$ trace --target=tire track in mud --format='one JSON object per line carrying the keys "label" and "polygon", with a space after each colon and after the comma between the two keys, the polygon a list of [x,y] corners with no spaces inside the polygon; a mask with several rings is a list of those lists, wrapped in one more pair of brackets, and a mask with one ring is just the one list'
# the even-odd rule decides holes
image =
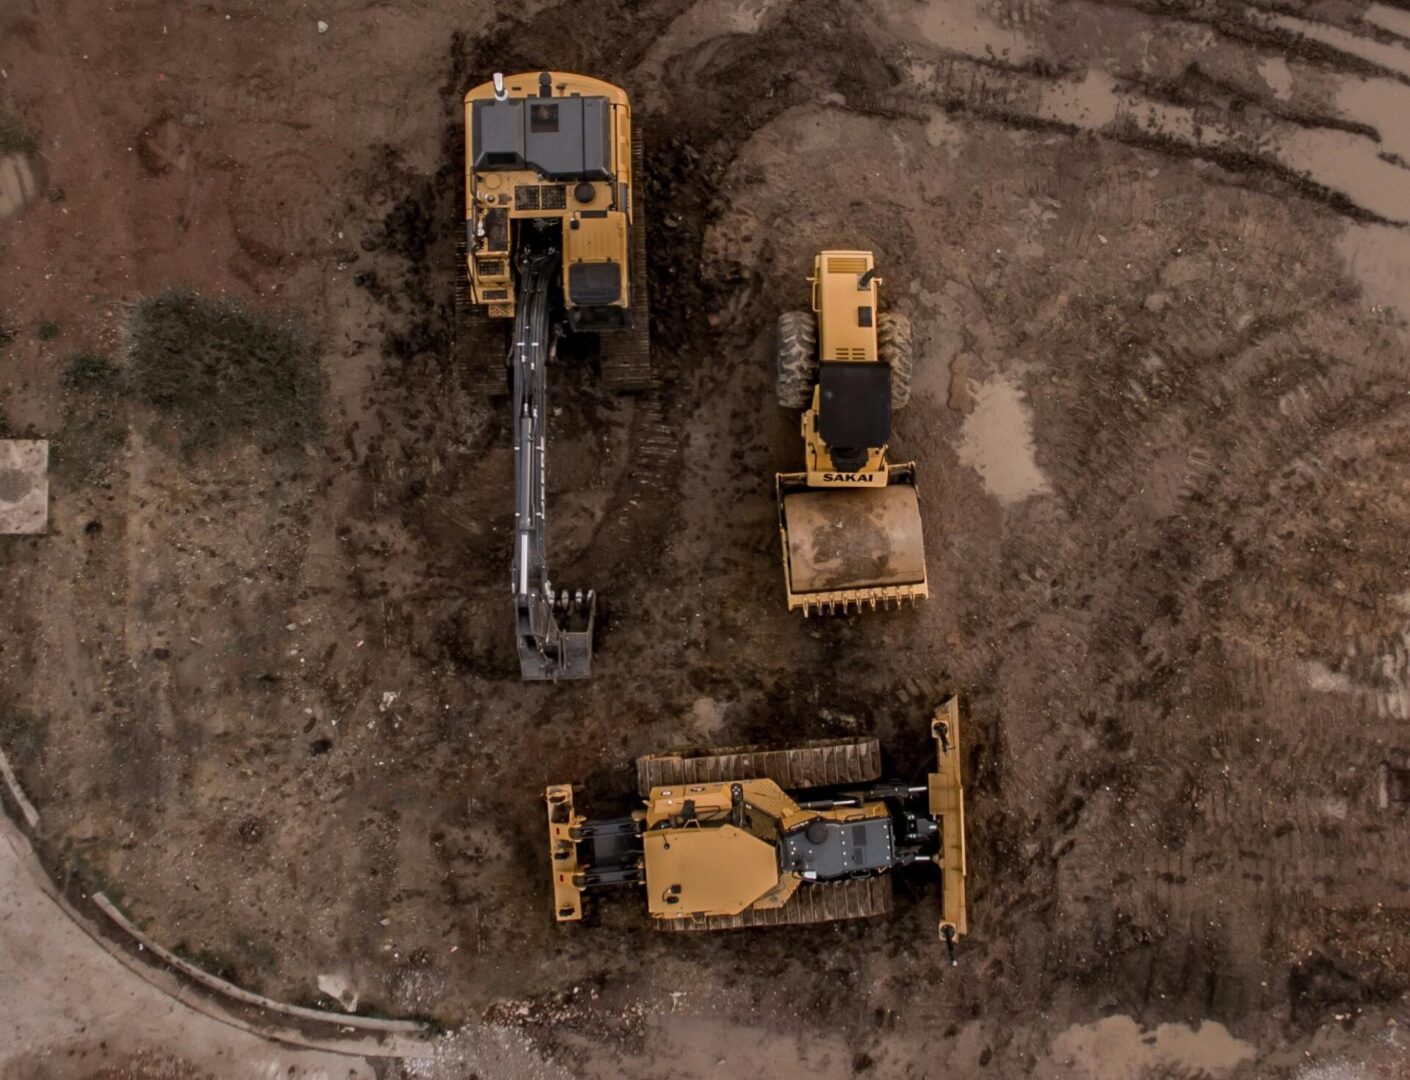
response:
{"label": "tire track in mud", "polygon": [[[936,39],[926,46],[898,36],[893,52],[904,59],[905,85],[890,103],[848,95],[848,106],[883,115],[924,118],[917,106],[929,102],[1021,129],[1077,135],[1087,133],[1172,156],[1208,161],[1258,184],[1285,185],[1355,221],[1410,224],[1410,171],[1404,154],[1386,146],[1382,125],[1397,127],[1400,110],[1390,98],[1356,93],[1349,99],[1323,102],[1327,88],[1298,86],[1295,105],[1290,89],[1277,94],[1247,69],[1251,44],[1268,60],[1289,57],[1368,87],[1376,82],[1410,84],[1410,50],[1399,50],[1383,64],[1344,51],[1374,36],[1374,26],[1330,27],[1347,38],[1341,51],[1290,30],[1264,25],[1258,13],[1224,4],[1215,17],[1206,8],[1096,0],[1093,13],[1076,4],[1077,18],[1100,24],[1124,12],[1164,47],[1141,51],[1093,50],[1087,40],[1050,18],[1014,20],[1046,47],[1038,57],[1017,62],[962,51]],[[1191,27],[1243,27],[1244,33],[1201,49],[1197,59],[1170,44],[1168,30],[1187,21]]]}
{"label": "tire track in mud", "polygon": [[[1285,130],[1249,133],[1245,121],[1235,125],[1223,110],[1211,118],[1209,95],[1195,96],[1195,87],[1173,88],[1168,80],[1153,84],[1129,74],[1120,81],[1090,76],[1080,82],[996,67],[968,58],[950,57],[934,61],[916,61],[911,67],[917,94],[849,95],[848,107],[876,115],[924,120],[927,100],[951,112],[961,112],[1016,128],[1078,136],[1088,134],[1169,156],[1207,161],[1231,172],[1276,182],[1341,215],[1360,222],[1403,225],[1410,222],[1410,169],[1381,155],[1379,133],[1371,124],[1336,117],[1323,124],[1321,116],[1284,110],[1268,113]],[[1340,156],[1363,149],[1360,173],[1342,171]],[[1284,149],[1294,132],[1308,133],[1315,142],[1294,152]],[[1359,189],[1348,193],[1322,174],[1325,170]],[[1094,122],[1091,113],[1112,118]]]}
{"label": "tire track in mud", "polygon": [[[1312,517],[1314,530],[1337,506],[1350,466],[1368,454],[1341,449],[1348,439],[1382,447],[1410,433],[1410,408],[1402,402],[1400,351],[1373,329],[1346,340],[1344,321],[1321,312],[1339,301],[1335,284],[1305,311],[1258,314],[1241,332],[1208,297],[1172,341],[1158,338],[1163,323],[1137,310],[1102,319],[1113,298],[1099,297],[1072,314],[1072,329],[1100,328],[1120,344],[1104,364],[1084,366],[1074,387],[1061,388],[1063,422],[1046,433],[1056,458],[1048,468],[1073,521],[1104,522],[1100,541],[1049,568],[1049,576],[1069,584],[1067,605],[1089,613],[1091,663],[1100,681],[1082,707],[1124,718],[1137,752],[1119,767],[1125,802],[1149,803],[1172,821],[1189,802],[1178,789],[1173,800],[1138,774],[1187,771],[1206,806],[1184,829],[1196,829],[1208,865],[1185,877],[1217,892],[1223,873],[1261,882],[1258,914],[1283,937],[1297,935],[1322,907],[1360,907],[1369,891],[1389,905],[1407,852],[1392,834],[1380,839],[1355,876],[1337,868],[1342,842],[1320,814],[1294,813],[1281,848],[1252,860],[1227,848],[1265,808],[1267,776],[1248,774],[1242,787],[1210,770],[1211,763],[1263,756],[1247,745],[1215,753],[1225,735],[1197,729],[1170,740],[1161,733],[1202,672],[1246,664],[1242,641],[1279,640],[1281,624],[1328,633],[1333,657],[1341,646],[1335,635],[1384,623],[1370,602],[1385,586],[1360,584],[1345,598],[1329,579],[1390,578],[1407,518],[1363,507],[1355,522],[1356,548],[1321,547],[1331,568],[1287,566],[1297,544],[1284,545],[1284,524]],[[1236,701],[1245,700],[1243,721],[1279,749],[1277,770],[1296,809],[1301,777],[1315,775],[1323,748],[1317,722],[1294,721],[1283,730],[1267,728],[1268,718],[1317,716],[1320,707],[1278,688],[1301,674],[1286,664],[1276,672],[1252,673],[1243,693],[1208,687],[1191,715],[1241,720]],[[1257,1006],[1249,951],[1222,945],[1209,956],[1207,1009],[1238,1010]],[[1172,976],[1166,958],[1152,984],[1177,997],[1198,989],[1194,971]],[[1127,567],[1120,591],[1084,598],[1070,595],[1077,583],[1109,579],[1113,565]],[[1113,873],[1106,858],[1094,852],[1069,873],[1099,881]],[[1109,975],[1120,944],[1096,934],[1089,948]],[[1350,732],[1359,741],[1348,752],[1369,774],[1377,760],[1373,742]],[[1056,353],[1101,356],[1099,342],[1058,339]],[[1202,926],[1200,889],[1192,887],[1175,909]],[[1147,494],[1163,471],[1179,476],[1151,506]],[[1197,446],[1191,461],[1162,461],[1163,448]],[[1323,644],[1303,637],[1281,643],[1294,654]],[[1293,914],[1282,911],[1289,894],[1301,898]],[[1365,978],[1383,981],[1385,972],[1371,964]],[[1233,653],[1218,660],[1221,638]],[[1217,627],[1212,642],[1200,625]]]}
{"label": "tire track in mud", "polygon": [[[1234,43],[1292,57],[1336,75],[1380,76],[1410,83],[1410,73],[1396,66],[1387,66],[1295,28],[1299,22],[1309,28],[1324,27],[1353,36],[1370,36],[1377,40],[1388,40],[1393,36],[1373,24],[1358,22],[1351,25],[1322,21],[1300,14],[1293,18],[1289,9],[1272,4],[1222,2],[1208,6],[1195,0],[1084,0],[1097,6],[1139,12],[1162,24],[1180,22],[1208,28]],[[1290,20],[1283,24],[1273,20]]]}

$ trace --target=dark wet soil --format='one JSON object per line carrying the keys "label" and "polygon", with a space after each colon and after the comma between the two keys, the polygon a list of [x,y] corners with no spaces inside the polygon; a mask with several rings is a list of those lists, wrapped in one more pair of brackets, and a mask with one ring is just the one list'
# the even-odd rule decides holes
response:
{"label": "dark wet soil", "polygon": [[[53,314],[74,338],[120,348],[121,300],[182,284],[300,309],[322,336],[324,431],[292,459],[249,440],[191,455],[161,413],[121,401],[126,438],[94,440],[59,388],[52,345],[6,345],[0,404],[10,421],[109,456],[54,492],[50,537],[0,546],[5,579],[0,738],[43,816],[39,840],[61,879],[116,895],[150,932],[263,993],[313,1003],[318,973],[339,972],[374,1012],[509,1023],[582,1074],[650,1068],[652,1041],[684,1015],[844,1046],[817,1073],[928,1076],[938,1067],[1055,1076],[1052,1035],[1111,1013],[1153,1024],[1217,1021],[1258,1047],[1263,1067],[1302,1038],[1399,1007],[1408,988],[1406,807],[1379,778],[1408,767],[1405,328],[1398,152],[1396,55],[1327,45],[1332,30],[1391,46],[1347,8],[1279,13],[1173,5],[714,4],[590,0],[517,9],[331,6],[323,36],[301,15],[251,2],[222,15],[135,9],[101,33],[74,6],[20,15],[10,83],[67,198],[1,224],[13,318]],[[626,85],[646,136],[654,386],[630,397],[602,390],[588,349],[567,351],[550,384],[550,558],[559,581],[598,589],[605,613],[590,684],[534,687],[518,681],[509,613],[510,443],[501,400],[482,392],[456,335],[461,92],[490,74],[551,63]],[[634,895],[604,895],[582,927],[552,924],[540,793],[547,782],[581,781],[588,812],[618,813],[633,795],[633,756],[659,748],[878,733],[899,777],[926,770],[929,710],[955,690],[966,700],[971,930],[952,969],[936,939],[938,888],[924,869],[898,876],[896,914],[880,922],[684,939],[651,933]],[[768,339],[777,313],[803,304],[811,255],[824,246],[875,249],[887,304],[911,316],[919,355],[914,398],[897,423],[896,452],[918,465],[932,599],[914,610],[807,622],[784,610],[772,473],[798,467],[797,424],[774,407]],[[80,51],[143,86],[103,105],[109,137],[87,129]]]}

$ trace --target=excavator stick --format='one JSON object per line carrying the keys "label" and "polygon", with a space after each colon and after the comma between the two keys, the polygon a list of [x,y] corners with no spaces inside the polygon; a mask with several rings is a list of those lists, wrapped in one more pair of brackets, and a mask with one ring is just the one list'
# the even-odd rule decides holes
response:
{"label": "excavator stick", "polygon": [[777,500],[789,610],[802,608],[805,614],[837,614],[897,606],[928,596],[921,519],[913,463],[889,466],[886,487],[808,487],[807,473],[787,473],[776,476]]}

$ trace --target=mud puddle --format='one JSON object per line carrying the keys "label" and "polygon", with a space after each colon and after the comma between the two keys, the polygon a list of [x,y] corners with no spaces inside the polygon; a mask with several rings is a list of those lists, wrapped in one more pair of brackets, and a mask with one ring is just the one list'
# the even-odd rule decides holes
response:
{"label": "mud puddle", "polygon": [[1223,1024],[1207,1019],[1195,1027],[1177,1023],[1161,1024],[1153,1030],[1145,1030],[1131,1017],[1117,1015],[1086,1025],[1075,1025],[1055,1038],[1051,1054],[1057,1062],[1069,1062],[1077,1068],[1075,1074],[1091,1080],[1138,1080],[1151,1074],[1218,1077],[1255,1057],[1254,1045],[1233,1036]]}
{"label": "mud puddle", "polygon": [[[1379,137],[1372,139],[1363,132],[1309,124],[1282,122],[1268,125],[1266,133],[1256,139],[1236,126],[1214,121],[1200,108],[1159,100],[1125,87],[1110,73],[1094,66],[1079,80],[1044,84],[1034,112],[1042,119],[1119,138],[1143,138],[1199,149],[1234,163],[1241,159],[1262,157],[1276,167],[1303,176],[1321,187],[1344,196],[1352,204],[1385,221],[1410,222],[1410,173],[1400,149],[1406,140],[1404,100],[1410,89],[1389,80],[1352,80],[1338,92],[1337,102],[1348,119],[1375,127]],[[1289,94],[1292,84],[1285,61],[1264,73],[1278,96]]]}
{"label": "mud puddle", "polygon": [[983,382],[974,394],[974,407],[961,427],[960,461],[979,472],[988,492],[1007,507],[1032,496],[1049,493],[1052,487],[1036,462],[1032,430],[1032,416],[1021,389],[1011,381],[1001,376]]}

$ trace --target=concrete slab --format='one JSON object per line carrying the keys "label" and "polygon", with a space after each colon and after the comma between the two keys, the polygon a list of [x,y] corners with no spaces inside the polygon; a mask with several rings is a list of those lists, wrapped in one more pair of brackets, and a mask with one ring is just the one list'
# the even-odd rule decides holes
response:
{"label": "concrete slab", "polygon": [[0,821],[0,970],[6,973],[0,996],[0,1077],[28,1079],[77,1080],[98,1076],[149,1077],[208,1077],[215,1080],[273,1077],[301,1080],[372,1080],[376,1070],[362,1056],[287,1046],[222,1022],[161,991],[103,949],[46,893],[34,876],[27,845],[9,823]]}
{"label": "concrete slab", "polygon": [[47,531],[48,491],[47,475],[49,444],[47,440],[0,440],[0,534],[41,534]]}

